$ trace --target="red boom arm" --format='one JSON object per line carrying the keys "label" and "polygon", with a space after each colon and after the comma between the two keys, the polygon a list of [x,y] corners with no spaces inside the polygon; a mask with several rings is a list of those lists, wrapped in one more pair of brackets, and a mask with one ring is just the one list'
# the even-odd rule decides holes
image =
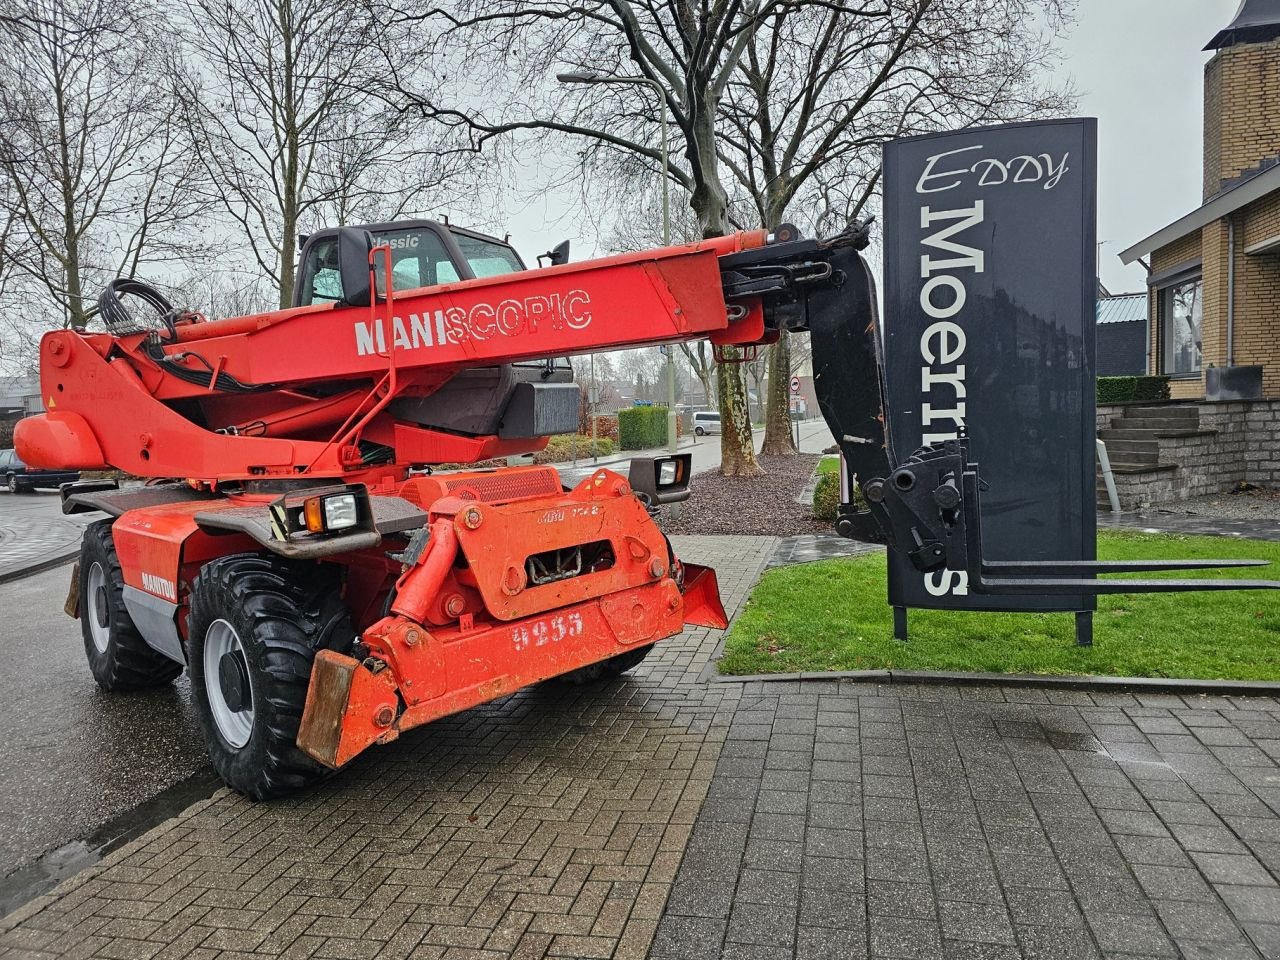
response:
{"label": "red boom arm", "polygon": [[[304,475],[357,477],[372,484],[400,479],[407,464],[477,460],[540,449],[547,438],[508,438],[452,432],[398,419],[387,409],[393,399],[429,397],[463,370],[542,358],[707,338],[718,344],[751,344],[765,338],[763,312],[756,304],[741,317],[727,307],[721,288],[720,256],[764,246],[767,234],[758,230],[692,244],[396,293],[371,307],[311,306],[207,323],[186,318],[157,346],[154,334],[87,334],[66,330],[46,334],[41,345],[41,382],[47,413],[21,422],[16,441],[26,462],[47,467],[92,469],[111,466],[142,477],[186,477],[206,482]],[[367,466],[359,440],[393,450],[377,467]],[[214,379],[230,378],[241,390],[214,387]]]}

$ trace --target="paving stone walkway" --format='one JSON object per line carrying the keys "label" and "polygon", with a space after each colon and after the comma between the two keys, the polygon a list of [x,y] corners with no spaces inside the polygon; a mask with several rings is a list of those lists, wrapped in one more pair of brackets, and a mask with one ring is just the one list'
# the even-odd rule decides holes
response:
{"label": "paving stone walkway", "polygon": [[[549,683],[414,731],[389,747],[372,750],[323,786],[287,801],[255,804],[225,789],[0,922],[0,960],[107,957],[122,960],[234,957],[404,958],[596,957],[641,960],[646,954],[741,693],[737,685],[709,685],[699,679],[719,640],[719,633],[697,628],[662,644],[633,675],[601,687]],[[738,609],[775,545],[775,537],[673,538],[680,557],[717,567],[727,608]]]}
{"label": "paving stone walkway", "polygon": [[95,519],[97,515],[62,516],[59,496],[43,492],[14,495],[0,492],[0,581],[16,578],[31,570],[73,555],[78,551],[85,523]]}
{"label": "paving stone walkway", "polygon": [[1280,700],[1048,692],[1012,688],[893,686],[831,681],[741,684],[742,694],[655,941],[653,960],[813,958],[1035,958],[1174,957],[1222,960],[1280,956]]}
{"label": "paving stone walkway", "polygon": [[1098,529],[1137,529],[1163,532],[1213,536],[1223,536],[1274,541],[1280,540],[1280,521],[1260,519],[1237,519],[1165,512],[1123,513],[1115,515],[1099,510],[1098,517]]}
{"label": "paving stone walkway", "polygon": [[[632,676],[598,687],[547,684],[426,727],[367,755],[319,788],[284,802],[256,804],[223,790],[0,922],[0,959],[419,958],[441,960],[560,957],[639,958],[1060,958],[1181,957],[1195,960],[1280,957],[1280,702],[1272,699],[1145,696],[989,687],[878,685],[840,681],[706,682],[720,634],[695,629],[663,644]],[[737,610],[780,542],[775,538],[699,537],[675,540],[683,558],[716,566],[729,610]],[[803,557],[821,546],[796,543],[781,547]]]}

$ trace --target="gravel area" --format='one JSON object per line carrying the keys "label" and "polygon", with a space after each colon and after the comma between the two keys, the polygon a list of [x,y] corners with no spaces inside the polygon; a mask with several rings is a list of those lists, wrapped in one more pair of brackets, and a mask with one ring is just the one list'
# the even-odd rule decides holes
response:
{"label": "gravel area", "polygon": [[1161,512],[1226,519],[1257,520],[1280,520],[1280,490],[1249,489],[1245,491],[1213,494],[1185,500],[1155,504],[1143,511],[1144,513]]}
{"label": "gravel area", "polygon": [[758,459],[766,474],[753,478],[723,477],[716,469],[693,475],[691,496],[682,506],[679,518],[674,520],[664,515],[659,516],[659,525],[667,534],[699,534],[787,536],[831,531],[831,524],[813,518],[811,504],[795,501],[811,480],[819,456],[802,454],[794,456],[763,456]]}

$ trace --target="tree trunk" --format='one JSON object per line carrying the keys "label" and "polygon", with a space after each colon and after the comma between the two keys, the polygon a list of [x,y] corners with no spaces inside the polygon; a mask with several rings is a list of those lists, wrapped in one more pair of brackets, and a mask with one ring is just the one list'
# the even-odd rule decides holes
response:
{"label": "tree trunk", "polygon": [[721,417],[721,474],[727,476],[755,476],[764,473],[756,460],[754,453],[750,416],[747,407],[747,397],[741,363],[723,363],[718,366],[718,398]]}
{"label": "tree trunk", "polygon": [[[763,473],[755,457],[747,395],[741,363],[722,363],[717,365],[718,396],[721,424],[721,474],[727,476],[754,476]],[[717,159],[715,151],[715,104],[704,103],[694,110],[692,137],[689,150],[695,169],[701,173],[691,194],[691,206],[698,218],[704,237],[723,236],[729,227],[727,214],[728,196],[717,178]]]}
{"label": "tree trunk", "polygon": [[760,451],[761,455],[792,455],[798,452],[793,439],[791,419],[789,410],[790,358],[789,333],[782,329],[778,342],[771,347],[769,353],[769,372],[764,437]]}

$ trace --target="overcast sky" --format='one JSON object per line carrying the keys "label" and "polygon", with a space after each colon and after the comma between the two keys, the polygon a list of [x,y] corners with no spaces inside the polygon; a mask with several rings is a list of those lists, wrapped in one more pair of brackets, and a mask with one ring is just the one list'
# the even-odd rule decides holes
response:
{"label": "overcast sky", "polygon": [[[1078,20],[1063,47],[1062,73],[1073,78],[1081,94],[1078,115],[1099,118],[1099,202],[1100,278],[1113,293],[1145,290],[1145,271],[1139,266],[1122,267],[1117,253],[1195,208],[1201,202],[1203,66],[1210,57],[1200,48],[1235,16],[1239,0],[1079,0]],[[506,197],[506,228],[527,261],[566,237],[572,239],[574,260],[604,253],[589,228],[564,215],[566,210],[579,209],[577,192],[563,187],[528,198]]]}
{"label": "overcast sky", "polygon": [[1145,271],[1136,264],[1126,268],[1119,261],[1117,253],[1198,206],[1202,200],[1203,66],[1210,57],[1200,49],[1235,16],[1239,0],[1079,0],[1079,17],[1072,36],[1064,48],[1065,66],[1081,91],[1078,114],[1099,118],[1099,190],[1098,239],[1102,241],[1100,278],[1113,293],[1145,290]]}

